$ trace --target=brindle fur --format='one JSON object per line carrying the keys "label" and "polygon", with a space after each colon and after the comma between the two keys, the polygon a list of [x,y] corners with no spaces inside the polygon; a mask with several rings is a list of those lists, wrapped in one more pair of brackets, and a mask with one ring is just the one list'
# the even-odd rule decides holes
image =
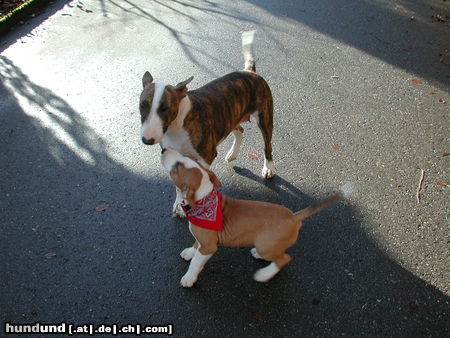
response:
{"label": "brindle fur", "polygon": [[189,133],[194,148],[207,163],[211,164],[217,155],[216,147],[223,140],[235,129],[241,129],[238,123],[248,120],[251,113],[258,112],[259,127],[263,135],[265,146],[265,155],[267,160],[272,161],[272,150],[271,141],[273,126],[273,104],[271,91],[265,80],[256,73],[245,71],[231,73],[211,82],[200,88],[187,92],[192,104],[191,110],[187,115],[184,122],[184,127]]}

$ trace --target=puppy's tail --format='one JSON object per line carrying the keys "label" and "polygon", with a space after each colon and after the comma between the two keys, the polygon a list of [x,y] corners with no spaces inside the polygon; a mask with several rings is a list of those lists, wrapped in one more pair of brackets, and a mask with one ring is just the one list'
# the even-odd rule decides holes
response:
{"label": "puppy's tail", "polygon": [[252,30],[253,31],[246,31],[242,33],[242,50],[244,57],[245,62],[244,66],[244,70],[247,71],[256,72],[256,64],[253,53],[253,45],[254,35],[256,31]]}
{"label": "puppy's tail", "polygon": [[333,205],[342,199],[347,198],[354,193],[356,189],[353,183],[347,182],[342,186],[338,192],[324,201],[316,205],[312,205],[293,214],[296,221],[301,222],[310,217],[316,214],[326,208]]}

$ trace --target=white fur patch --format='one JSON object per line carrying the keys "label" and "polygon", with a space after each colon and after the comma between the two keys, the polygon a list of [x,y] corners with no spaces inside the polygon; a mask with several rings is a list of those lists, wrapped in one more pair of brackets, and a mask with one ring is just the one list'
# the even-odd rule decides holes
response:
{"label": "white fur patch", "polygon": [[261,257],[259,253],[258,253],[256,248],[252,248],[251,251],[252,256],[256,259],[262,259],[262,255]]}
{"label": "white fur patch", "polygon": [[251,30],[253,31],[246,31],[242,33],[242,47],[244,58],[245,61],[254,59],[253,54],[252,47],[253,49],[253,42],[254,38],[255,30]]}
{"label": "white fur patch", "polygon": [[254,279],[259,282],[266,282],[268,281],[276,275],[280,270],[277,266],[276,263],[273,262],[267,266],[256,271],[254,275]]}
{"label": "white fur patch", "polygon": [[155,88],[153,97],[152,104],[149,115],[144,122],[141,127],[141,136],[147,139],[153,138],[155,140],[154,144],[159,143],[163,137],[163,127],[162,122],[160,118],[157,113],[160,103],[166,84],[158,82],[159,83],[155,83]]}
{"label": "white fur patch", "polygon": [[212,256],[212,254],[206,255],[202,255],[199,251],[199,250],[194,249],[195,253],[190,263],[189,268],[185,275],[182,278],[180,282],[183,287],[192,287],[195,282],[197,281],[199,273],[201,272],[203,268],[206,263]]}

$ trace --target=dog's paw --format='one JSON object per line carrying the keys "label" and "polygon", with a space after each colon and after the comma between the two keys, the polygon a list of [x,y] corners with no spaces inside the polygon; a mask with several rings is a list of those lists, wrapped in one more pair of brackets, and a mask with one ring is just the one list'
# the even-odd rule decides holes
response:
{"label": "dog's paw", "polygon": [[175,202],[173,206],[172,214],[174,218],[175,217],[186,218],[185,213],[181,206],[178,202]]}
{"label": "dog's paw", "polygon": [[188,288],[192,287],[197,280],[197,277],[191,275],[187,273],[182,277],[180,283],[183,287]]}
{"label": "dog's paw", "polygon": [[255,281],[260,282],[266,282],[273,278],[280,270],[276,265],[276,264],[272,262],[272,263],[267,266],[256,271],[254,275],[254,277]]}
{"label": "dog's paw", "polygon": [[180,255],[184,260],[189,261],[194,257],[196,250],[194,247],[190,247],[185,249],[180,253]]}
{"label": "dog's paw", "polygon": [[253,257],[253,258],[258,259],[262,259],[262,256],[260,256],[256,249],[257,248],[252,248],[250,251]]}
{"label": "dog's paw", "polygon": [[262,177],[266,179],[269,179],[275,176],[275,169],[272,161],[265,161],[264,166],[262,170]]}
{"label": "dog's paw", "polygon": [[235,160],[236,160],[237,156],[237,154],[234,154],[234,153],[231,149],[227,154],[225,158],[226,163],[227,162],[231,162]]}

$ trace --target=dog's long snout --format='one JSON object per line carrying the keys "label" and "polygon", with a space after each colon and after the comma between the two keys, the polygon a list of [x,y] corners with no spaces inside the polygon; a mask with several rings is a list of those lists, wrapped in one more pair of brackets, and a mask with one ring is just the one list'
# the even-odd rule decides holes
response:
{"label": "dog's long snout", "polygon": [[142,142],[147,145],[153,145],[155,143],[155,139],[153,138],[147,139],[144,137],[142,137]]}

